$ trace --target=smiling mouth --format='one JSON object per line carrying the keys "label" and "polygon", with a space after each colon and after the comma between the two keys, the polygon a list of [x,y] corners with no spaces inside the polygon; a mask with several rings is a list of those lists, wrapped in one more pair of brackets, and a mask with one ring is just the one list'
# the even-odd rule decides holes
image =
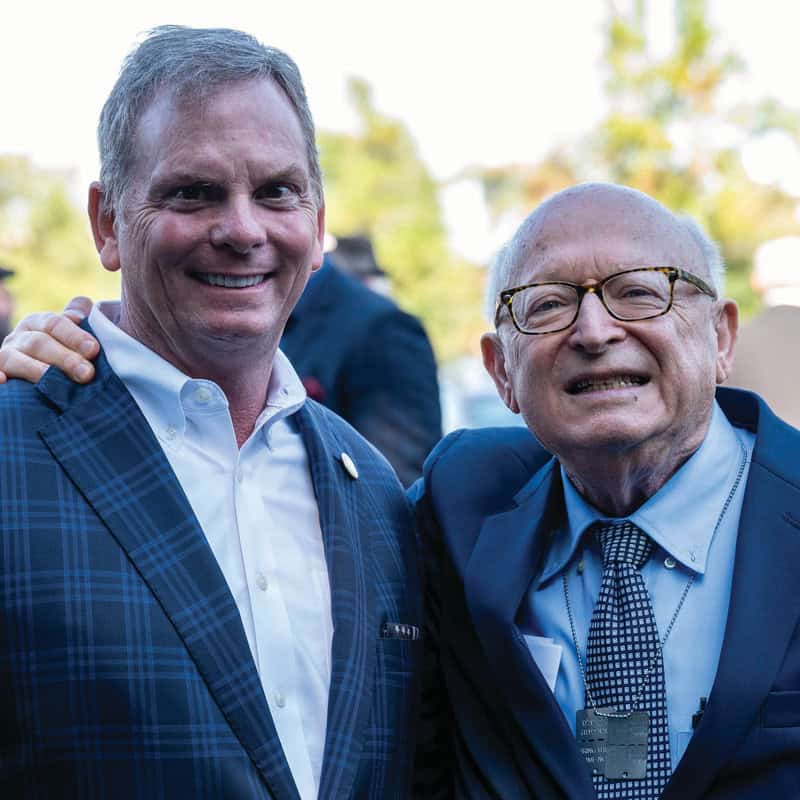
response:
{"label": "smiling mouth", "polygon": [[267,280],[267,275],[263,274],[242,276],[237,276],[225,274],[206,273],[192,272],[192,277],[201,282],[208,285],[232,289],[240,289],[247,288],[261,284]]}
{"label": "smiling mouth", "polygon": [[580,379],[571,383],[567,387],[567,393],[574,395],[591,392],[612,390],[644,385],[649,382],[649,378],[633,375],[620,375],[616,376],[593,379],[592,378]]}

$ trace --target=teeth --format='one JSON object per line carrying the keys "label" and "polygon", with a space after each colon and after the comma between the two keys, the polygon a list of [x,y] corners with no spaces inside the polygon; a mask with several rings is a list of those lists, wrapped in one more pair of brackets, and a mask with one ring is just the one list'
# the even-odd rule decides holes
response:
{"label": "teeth", "polygon": [[256,285],[262,282],[266,279],[266,275],[235,276],[222,274],[202,273],[194,273],[195,277],[206,284],[227,288],[244,288]]}
{"label": "teeth", "polygon": [[574,394],[590,391],[600,391],[642,385],[645,383],[645,379],[637,376],[617,376],[612,378],[593,380],[584,380],[580,381],[573,386],[571,390]]}

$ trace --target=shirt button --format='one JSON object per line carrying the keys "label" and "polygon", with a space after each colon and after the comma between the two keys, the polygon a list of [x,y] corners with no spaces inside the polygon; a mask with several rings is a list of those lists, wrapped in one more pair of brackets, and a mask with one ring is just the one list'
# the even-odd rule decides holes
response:
{"label": "shirt button", "polygon": [[674,569],[676,565],[676,561],[671,557],[667,556],[664,561],[664,566],[668,569]]}
{"label": "shirt button", "polygon": [[177,435],[177,430],[175,426],[170,425],[166,428],[165,433],[167,440],[171,441],[175,439]]}
{"label": "shirt button", "polygon": [[266,591],[268,587],[268,581],[266,577],[263,573],[259,572],[256,576],[256,584],[258,588],[262,591]]}
{"label": "shirt button", "polygon": [[208,388],[204,387],[199,387],[194,396],[197,403],[202,405],[206,404],[210,401],[211,397],[211,393]]}
{"label": "shirt button", "polygon": [[278,708],[283,708],[286,703],[286,699],[284,695],[279,689],[274,692],[274,701]]}
{"label": "shirt button", "polygon": [[239,468],[236,473],[236,479],[239,484],[243,483],[244,481],[244,471],[240,468]]}

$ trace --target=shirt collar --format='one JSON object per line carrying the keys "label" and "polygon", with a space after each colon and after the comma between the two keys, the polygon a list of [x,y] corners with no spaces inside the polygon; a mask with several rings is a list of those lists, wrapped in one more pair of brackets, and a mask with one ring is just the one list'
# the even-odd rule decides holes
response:
{"label": "shirt collar", "polygon": [[[715,401],[707,435],[699,448],[663,486],[637,510],[627,518],[642,529],[664,550],[688,569],[700,574],[705,573],[708,554],[717,524],[737,474],[745,445]],[[585,500],[570,481],[562,464],[561,471],[567,517],[566,523],[555,538],[539,580],[543,583],[562,570],[573,557],[586,530],[597,521],[606,521],[610,519]],[[685,514],[687,507],[692,509],[690,525]]]}
{"label": "shirt collar", "polygon": [[[212,381],[190,378],[164,359],[115,325],[94,305],[89,316],[89,323],[101,345],[112,369],[130,391],[148,421],[164,420],[173,425],[181,436],[185,430],[187,413],[204,413],[190,399],[190,387],[206,387],[218,393],[227,409],[227,400],[219,387]],[[306,398],[305,388],[289,360],[281,351],[277,350],[272,366],[265,405],[255,424],[254,433],[269,423],[267,427],[299,410]]]}

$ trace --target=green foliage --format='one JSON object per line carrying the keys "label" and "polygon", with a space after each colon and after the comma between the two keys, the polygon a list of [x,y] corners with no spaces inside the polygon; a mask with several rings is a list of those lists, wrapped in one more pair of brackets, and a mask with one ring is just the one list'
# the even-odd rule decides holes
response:
{"label": "green foliage", "polygon": [[[695,216],[720,243],[729,266],[728,292],[737,299],[746,315],[759,307],[748,282],[753,253],[762,240],[799,233],[794,200],[777,187],[759,184],[748,178],[740,159],[742,143],[771,131],[783,130],[800,143],[800,116],[771,98],[729,109],[719,108],[720,87],[744,67],[738,55],[717,51],[704,0],[675,0],[675,44],[670,53],[655,58],[646,32],[648,0],[635,0],[617,4],[609,0],[605,54],[608,115],[574,144],[560,146],[537,164],[473,170],[482,181],[490,209],[498,216],[514,208],[531,209],[547,195],[582,180],[606,180],[632,185],[654,196],[674,210]],[[440,360],[475,351],[484,323],[480,314],[483,272],[450,252],[438,197],[439,187],[421,159],[405,124],[376,111],[368,84],[353,80],[349,92],[361,124],[357,134],[319,132],[319,144],[325,180],[328,230],[335,235],[361,234],[371,236],[380,265],[390,274],[398,302],[424,320]],[[58,308],[77,291],[99,298],[118,296],[119,278],[102,270],[92,244],[85,215],[69,202],[65,176],[35,168],[22,157],[0,157],[0,260],[19,271],[10,284],[18,299],[18,317],[34,309]]]}
{"label": "green foliage", "polygon": [[[487,200],[499,213],[515,204],[527,211],[563,186],[582,180],[606,180],[631,186],[650,194],[675,211],[695,217],[720,244],[728,266],[727,292],[738,301],[745,316],[759,309],[759,301],[750,288],[749,276],[756,247],[767,239],[800,233],[796,212],[797,201],[777,187],[757,183],[747,176],[740,159],[741,145],[769,131],[782,130],[800,141],[800,116],[770,97],[750,106],[722,109],[718,98],[723,84],[745,67],[737,54],[716,51],[714,32],[707,20],[706,0],[675,0],[675,45],[669,53],[659,58],[653,57],[646,32],[648,2],[638,0],[623,12],[610,2],[606,33],[607,93],[610,107],[607,115],[566,157],[563,147],[535,165],[509,167],[484,171],[482,177]],[[721,147],[717,142],[721,139],[734,144]]]}
{"label": "green foliage", "polygon": [[374,107],[369,87],[364,81],[352,80],[350,86],[351,99],[359,116],[361,130],[356,134],[320,132],[318,137],[326,194],[326,227],[334,236],[365,235],[372,238],[378,261],[391,278],[396,299],[406,309],[423,319],[439,358],[446,359],[475,349],[483,325],[480,314],[482,273],[473,266],[458,259],[449,251],[438,198],[438,186],[419,156],[411,136],[403,123],[380,114]]}
{"label": "green foliage", "polygon": [[0,263],[12,267],[18,273],[7,283],[15,297],[17,318],[35,310],[60,309],[77,291],[98,299],[119,297],[119,278],[102,269],[91,239],[88,221],[68,196],[66,175],[36,168],[24,157],[0,156]]}

